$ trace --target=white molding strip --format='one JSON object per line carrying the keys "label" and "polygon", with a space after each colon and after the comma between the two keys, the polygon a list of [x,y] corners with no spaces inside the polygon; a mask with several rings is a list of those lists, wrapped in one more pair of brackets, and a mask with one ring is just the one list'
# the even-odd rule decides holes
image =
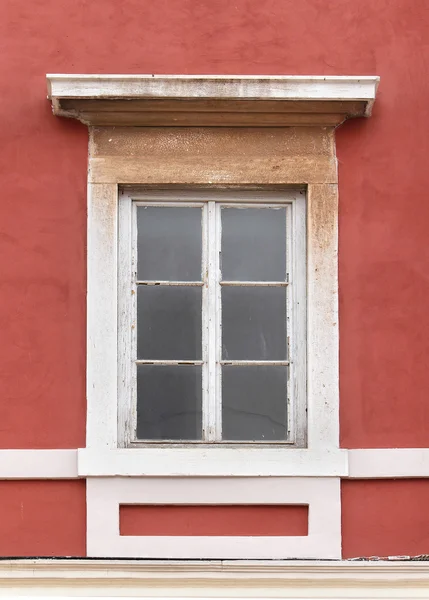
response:
{"label": "white molding strip", "polygon": [[142,476],[161,477],[165,476],[184,477],[254,477],[263,476],[286,477],[344,477],[348,474],[347,457],[347,450],[322,451],[285,448],[192,448],[163,448],[135,448],[100,451],[96,449],[79,449],[78,454],[78,472],[81,477],[106,477],[118,476],[137,477]]}
{"label": "white molding strip", "polygon": [[192,75],[159,75],[141,74],[137,75],[109,74],[104,75],[94,74],[47,74],[48,98],[86,98],[91,99],[160,98],[253,99],[266,100],[275,99],[306,100],[374,100],[379,80],[378,76],[294,76]]}
{"label": "white molding strip", "polygon": [[365,479],[370,478],[420,478],[429,477],[429,448],[390,448],[388,449],[357,449],[348,451],[349,463],[349,473],[348,477]]}
{"label": "white molding strip", "polygon": [[429,561],[358,561],[171,561],[107,560],[63,560],[22,560],[5,560],[0,562],[0,597],[12,598],[17,597],[24,598],[45,597],[61,599],[93,597],[102,598],[196,598],[202,599],[217,598],[251,598],[255,600],[263,598],[306,599],[333,599],[375,600],[389,598],[399,600],[429,599]]}
{"label": "white molding strip", "polygon": [[59,449],[48,450],[30,449],[14,449],[10,450],[0,450],[0,479],[70,479],[78,477],[77,458],[77,450]]}
{"label": "white molding strip", "polygon": [[[87,554],[95,558],[104,556],[177,559],[217,559],[221,557],[232,559],[282,559],[286,558],[309,559],[341,559],[341,525],[340,482],[338,478],[231,478],[149,478],[145,479],[125,478],[88,478],[87,483]],[[120,536],[119,509],[121,504],[137,504],[166,505],[195,504],[201,505],[244,504],[309,505],[308,536],[298,536],[243,537],[235,536]]]}
{"label": "white molding strip", "polygon": [[[69,479],[81,477],[111,477],[116,476],[139,477],[164,477],[168,476],[185,477],[220,477],[225,476],[250,477],[263,475],[273,477],[334,477],[364,479],[429,478],[429,448],[353,449],[328,452],[297,449],[266,448],[262,459],[258,448],[245,450],[246,457],[253,453],[251,460],[244,460],[243,450],[227,448],[140,448],[104,450],[85,448],[81,449],[0,449],[0,480],[17,479]],[[176,460],[178,454],[181,458]]]}

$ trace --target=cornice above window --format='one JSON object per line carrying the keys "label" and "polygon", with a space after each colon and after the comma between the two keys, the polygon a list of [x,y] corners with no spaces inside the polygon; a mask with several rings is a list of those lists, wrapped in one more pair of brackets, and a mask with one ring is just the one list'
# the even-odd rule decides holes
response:
{"label": "cornice above window", "polygon": [[55,74],[47,75],[48,93],[55,115],[74,118],[89,126],[199,126],[222,127],[337,126],[348,118],[370,116],[380,78],[375,76],[247,76],[129,75],[77,75]]}

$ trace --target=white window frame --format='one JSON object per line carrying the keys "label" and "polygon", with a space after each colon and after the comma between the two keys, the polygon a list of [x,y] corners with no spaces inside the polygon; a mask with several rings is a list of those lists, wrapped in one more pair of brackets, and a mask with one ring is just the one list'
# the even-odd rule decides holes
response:
{"label": "white window frame", "polygon": [[[290,447],[305,447],[306,435],[306,246],[305,194],[304,190],[262,191],[232,191],[226,192],[211,190],[198,191],[178,190],[174,192],[166,190],[144,191],[137,189],[120,189],[118,202],[119,220],[118,254],[118,447],[142,447],[156,445],[167,445],[218,444],[236,446],[260,444],[267,445],[286,445]],[[195,284],[202,287],[203,318],[202,335],[203,356],[201,361],[185,361],[201,364],[203,368],[203,439],[199,441],[135,440],[137,408],[136,377],[137,340],[136,306],[137,284],[137,230],[136,219],[137,205],[196,207],[202,208],[202,254],[204,282]],[[286,207],[286,264],[288,281],[283,284],[277,282],[272,284],[286,286],[287,298],[287,309],[288,361],[222,361],[220,353],[221,337],[221,291],[219,258],[221,239],[221,208],[229,206]],[[234,442],[221,440],[221,366],[224,362],[246,364],[289,364],[289,376],[287,397],[288,439],[284,441],[266,442]],[[164,364],[184,361],[156,361]],[[254,287],[258,282],[246,282]],[[260,282],[266,287],[270,282]],[[237,282],[238,286],[246,283]],[[193,285],[188,282],[182,285]]]}

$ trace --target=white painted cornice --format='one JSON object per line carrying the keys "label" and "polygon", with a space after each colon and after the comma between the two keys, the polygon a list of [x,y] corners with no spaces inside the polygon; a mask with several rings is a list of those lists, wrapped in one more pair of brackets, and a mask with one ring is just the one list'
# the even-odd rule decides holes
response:
{"label": "white painted cornice", "polygon": [[98,596],[112,598],[234,598],[272,598],[329,599],[351,598],[355,600],[387,598],[404,599],[429,598],[429,563],[425,561],[174,561],[26,559],[0,561],[0,597],[36,596],[60,598]]}
{"label": "white painted cornice", "polygon": [[55,115],[76,118],[88,125],[219,126],[242,126],[337,125],[349,117],[369,116],[375,99],[379,78],[375,76],[289,76],[137,75],[83,75],[47,74],[48,95]]}

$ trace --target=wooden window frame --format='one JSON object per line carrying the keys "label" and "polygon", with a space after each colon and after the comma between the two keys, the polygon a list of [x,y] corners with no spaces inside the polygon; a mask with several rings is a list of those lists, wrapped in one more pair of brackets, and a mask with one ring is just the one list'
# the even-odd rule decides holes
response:
{"label": "wooden window frame", "polygon": [[[305,194],[303,190],[263,191],[217,191],[208,189],[199,191],[179,190],[173,192],[166,190],[141,191],[137,188],[120,190],[118,204],[118,253],[118,447],[144,447],[154,445],[166,445],[219,444],[231,446],[256,445],[287,445],[291,447],[306,447],[306,259]],[[287,393],[288,439],[283,441],[264,442],[240,441],[236,442],[221,440],[221,364],[231,361],[222,361],[220,354],[221,333],[220,300],[221,285],[229,285],[216,280],[220,248],[220,211],[222,206],[236,206],[285,207],[287,211],[287,269],[290,280],[282,285],[287,289],[287,315],[290,355],[287,361],[269,361],[269,364],[288,364],[290,370]],[[136,209],[137,205],[172,206],[196,206],[202,208],[203,273],[207,273],[207,282],[199,284],[203,291],[203,320],[202,335],[203,355],[201,361],[188,361],[203,366],[203,437],[201,441],[137,440],[135,436],[137,408],[135,363],[136,359],[136,242]],[[241,364],[268,364],[267,361],[233,361]],[[177,363],[182,361],[166,361],[170,363]],[[265,287],[268,282],[261,282]]]}

